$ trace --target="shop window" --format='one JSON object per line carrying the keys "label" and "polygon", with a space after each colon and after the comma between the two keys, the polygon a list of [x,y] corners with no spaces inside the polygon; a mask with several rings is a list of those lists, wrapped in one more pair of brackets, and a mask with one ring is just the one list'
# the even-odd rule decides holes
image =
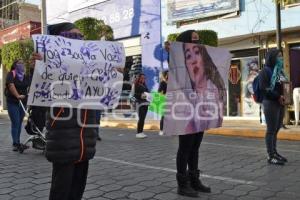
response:
{"label": "shop window", "polygon": [[241,106],[241,82],[241,73],[240,60],[233,60],[231,63],[229,75],[229,81],[228,85],[229,91],[229,103],[228,101],[229,108],[228,106],[229,112],[229,116],[241,116],[240,110]]}

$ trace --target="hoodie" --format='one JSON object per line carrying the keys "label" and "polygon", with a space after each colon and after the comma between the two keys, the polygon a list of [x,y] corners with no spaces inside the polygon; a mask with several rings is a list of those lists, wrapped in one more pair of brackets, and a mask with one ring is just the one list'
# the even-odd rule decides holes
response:
{"label": "hoodie", "polygon": [[276,49],[272,49],[268,51],[268,52],[265,59],[265,66],[261,71],[259,74],[259,87],[263,95],[263,99],[265,100],[278,101],[279,97],[283,94],[282,88],[282,84],[279,82],[277,82],[274,89],[272,90],[270,89],[271,83],[271,79],[272,75],[276,62],[277,57],[280,52],[280,51]]}

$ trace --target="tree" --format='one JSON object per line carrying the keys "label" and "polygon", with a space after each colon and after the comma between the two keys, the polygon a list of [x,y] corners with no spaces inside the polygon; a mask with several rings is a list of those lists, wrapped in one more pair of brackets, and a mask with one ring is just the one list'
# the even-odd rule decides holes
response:
{"label": "tree", "polygon": [[100,40],[104,38],[106,40],[113,40],[113,31],[111,27],[105,24],[103,20],[99,20],[95,18],[90,17],[86,17],[81,19],[80,19],[75,22],[76,27],[83,33],[84,37],[84,39],[89,40]]}
{"label": "tree", "polygon": [[[2,63],[9,72],[14,61],[18,59],[22,59],[24,62],[26,66],[26,69],[28,69],[30,62],[30,58],[34,49],[32,40],[20,40],[22,41],[17,41],[6,44],[2,47],[1,51]],[[26,71],[29,72],[28,70]]]}

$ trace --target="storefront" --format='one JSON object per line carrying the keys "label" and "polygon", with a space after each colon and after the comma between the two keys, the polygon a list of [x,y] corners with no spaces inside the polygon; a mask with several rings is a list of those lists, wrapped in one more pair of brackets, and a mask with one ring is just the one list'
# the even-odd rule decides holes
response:
{"label": "storefront", "polygon": [[229,74],[228,83],[228,107],[227,116],[255,117],[259,117],[259,104],[255,103],[252,97],[253,90],[252,87],[252,83],[254,79],[259,73],[259,66],[258,62],[257,49],[252,49],[250,50],[246,50],[243,57],[238,57],[238,53],[233,52],[233,57],[231,63]]}

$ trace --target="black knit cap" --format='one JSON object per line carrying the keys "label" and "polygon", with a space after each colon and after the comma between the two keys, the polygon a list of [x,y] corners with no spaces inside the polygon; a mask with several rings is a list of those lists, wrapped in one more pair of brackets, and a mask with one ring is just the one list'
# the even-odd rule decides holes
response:
{"label": "black knit cap", "polygon": [[58,35],[62,32],[71,30],[72,29],[76,28],[76,27],[73,23],[67,22],[62,22],[64,23],[60,23],[51,25],[48,26],[48,34],[51,35]]}
{"label": "black knit cap", "polygon": [[197,31],[193,30],[188,30],[186,31],[185,31],[181,33],[177,36],[176,41],[180,42],[189,43],[193,43],[192,38],[192,33]]}

